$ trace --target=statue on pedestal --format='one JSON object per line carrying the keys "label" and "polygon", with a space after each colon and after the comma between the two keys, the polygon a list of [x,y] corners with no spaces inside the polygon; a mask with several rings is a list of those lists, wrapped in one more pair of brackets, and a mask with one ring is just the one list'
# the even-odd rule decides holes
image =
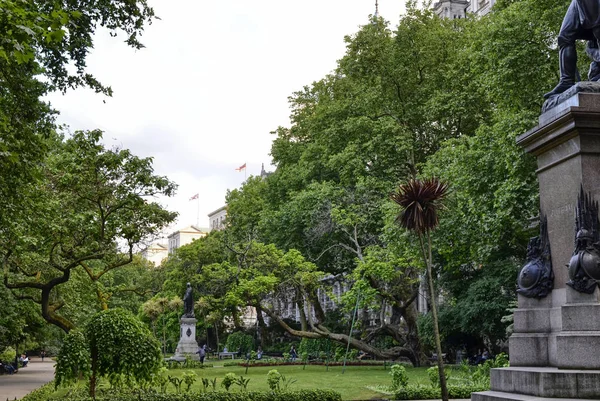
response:
{"label": "statue on pedestal", "polygon": [[543,96],[547,99],[556,96],[564,92],[575,84],[579,77],[577,69],[577,54],[575,44],[576,40],[588,40],[587,53],[592,59],[588,76],[588,80],[592,81],[596,81],[600,80],[600,48],[599,44],[600,36],[600,0],[572,0],[562,23],[558,38],[560,73],[560,80],[557,86],[551,91]]}
{"label": "statue on pedestal", "polygon": [[183,298],[184,304],[184,313],[181,317],[188,318],[193,318],[195,317],[194,312],[193,291],[191,285],[191,283],[187,283],[187,288]]}

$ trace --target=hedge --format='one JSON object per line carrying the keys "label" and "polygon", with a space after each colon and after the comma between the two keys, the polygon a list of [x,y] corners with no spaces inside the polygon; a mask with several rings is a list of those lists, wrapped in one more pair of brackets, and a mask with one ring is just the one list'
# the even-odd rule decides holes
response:
{"label": "hedge", "polygon": [[[259,367],[293,366],[301,366],[306,364],[308,366],[324,366],[329,365],[330,367],[337,366],[343,366],[345,363],[338,361],[325,362],[319,361],[313,361],[305,362],[297,360],[295,362],[287,361],[282,361],[278,362],[278,360],[266,362],[254,360],[250,362],[250,367],[255,366]],[[384,361],[347,361],[345,366],[384,366]],[[235,366],[246,367],[247,363],[245,361],[241,362],[226,362],[222,365],[225,367],[230,366]],[[385,362],[386,365],[392,365],[388,362]]]}
{"label": "hedge", "polygon": [[[398,389],[395,393],[395,398],[399,400],[418,400],[441,399],[441,391],[439,387],[426,386],[422,385],[410,385],[406,387]],[[490,386],[476,385],[448,385],[449,398],[456,399],[464,399],[471,398],[471,393],[475,392],[488,391]]]}
{"label": "hedge", "polygon": [[[332,390],[297,390],[299,391],[276,392],[228,392],[220,391],[216,392],[173,394],[161,394],[153,392],[136,392],[124,393],[97,394],[96,401],[341,401],[342,399],[340,394]],[[24,397],[21,401],[46,401],[53,398],[51,396],[54,391],[53,382],[46,385]],[[89,397],[85,397],[79,394],[73,396],[65,395],[60,397],[61,401],[94,401]]]}

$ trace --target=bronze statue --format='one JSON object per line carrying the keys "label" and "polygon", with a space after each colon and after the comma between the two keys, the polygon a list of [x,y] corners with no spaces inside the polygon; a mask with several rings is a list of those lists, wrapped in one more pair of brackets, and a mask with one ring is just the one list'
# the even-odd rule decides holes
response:
{"label": "bronze statue", "polygon": [[576,211],[576,228],[575,249],[568,265],[570,281],[566,284],[580,292],[590,294],[594,292],[600,279],[600,221],[598,215],[599,209],[597,201],[593,200],[591,194],[585,192],[581,188]]}
{"label": "bronze statue", "polygon": [[517,292],[527,297],[534,298],[541,298],[545,297],[552,291],[554,283],[554,276],[552,268],[551,257],[550,244],[548,235],[547,220],[546,216],[542,216],[540,224],[540,235],[530,239],[527,251],[527,262],[520,272],[518,279],[518,287]]}
{"label": "bronze statue", "polygon": [[562,23],[558,38],[560,73],[560,80],[557,86],[551,91],[543,95],[546,99],[556,96],[564,92],[575,84],[578,79],[576,46],[575,45],[576,40],[588,40],[587,52],[592,59],[588,75],[588,80],[592,81],[596,81],[600,80],[600,47],[598,43],[600,39],[600,0],[572,0]]}
{"label": "bronze statue", "polygon": [[185,294],[183,298],[184,304],[184,313],[182,317],[185,318],[193,318],[195,317],[194,312],[192,286],[191,288],[191,283],[187,283],[187,288]]}

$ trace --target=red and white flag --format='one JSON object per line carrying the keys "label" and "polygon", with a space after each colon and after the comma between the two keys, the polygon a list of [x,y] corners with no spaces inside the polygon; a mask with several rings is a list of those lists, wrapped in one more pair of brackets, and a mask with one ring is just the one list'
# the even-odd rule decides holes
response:
{"label": "red and white flag", "polygon": [[246,163],[243,164],[243,165],[238,168],[236,168],[236,171],[241,172],[241,171],[246,169]]}
{"label": "red and white flag", "polygon": [[198,193],[196,194],[189,199],[191,201],[199,198],[199,194]]}

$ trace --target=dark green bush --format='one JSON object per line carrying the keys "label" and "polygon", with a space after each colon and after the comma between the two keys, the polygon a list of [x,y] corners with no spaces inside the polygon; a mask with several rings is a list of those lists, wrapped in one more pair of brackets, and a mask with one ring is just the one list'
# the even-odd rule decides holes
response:
{"label": "dark green bush", "polygon": [[[153,392],[145,392],[137,390],[121,390],[117,392],[111,391],[106,393],[99,391],[96,397],[96,401],[341,401],[342,399],[340,394],[332,390],[305,390],[281,392],[223,392],[225,391],[198,393],[172,394],[161,394]],[[52,395],[54,391],[54,387],[52,383],[46,385],[24,397],[21,401],[43,401],[52,400]],[[83,392],[76,392],[73,396],[65,395],[60,396],[60,401],[93,401],[90,397],[85,396]]]}
{"label": "dark green bush", "polygon": [[[416,400],[439,399],[441,398],[441,391],[439,387],[435,387],[420,385],[408,385],[408,386],[397,390],[394,397],[399,400]],[[448,385],[448,389],[449,397],[453,399],[463,399],[471,397],[471,393],[489,390],[489,386],[473,385]]]}
{"label": "dark green bush", "polygon": [[247,352],[251,351],[253,347],[254,341],[252,336],[239,331],[230,334],[227,339],[226,346],[229,352],[236,352],[241,351],[243,357]]}

